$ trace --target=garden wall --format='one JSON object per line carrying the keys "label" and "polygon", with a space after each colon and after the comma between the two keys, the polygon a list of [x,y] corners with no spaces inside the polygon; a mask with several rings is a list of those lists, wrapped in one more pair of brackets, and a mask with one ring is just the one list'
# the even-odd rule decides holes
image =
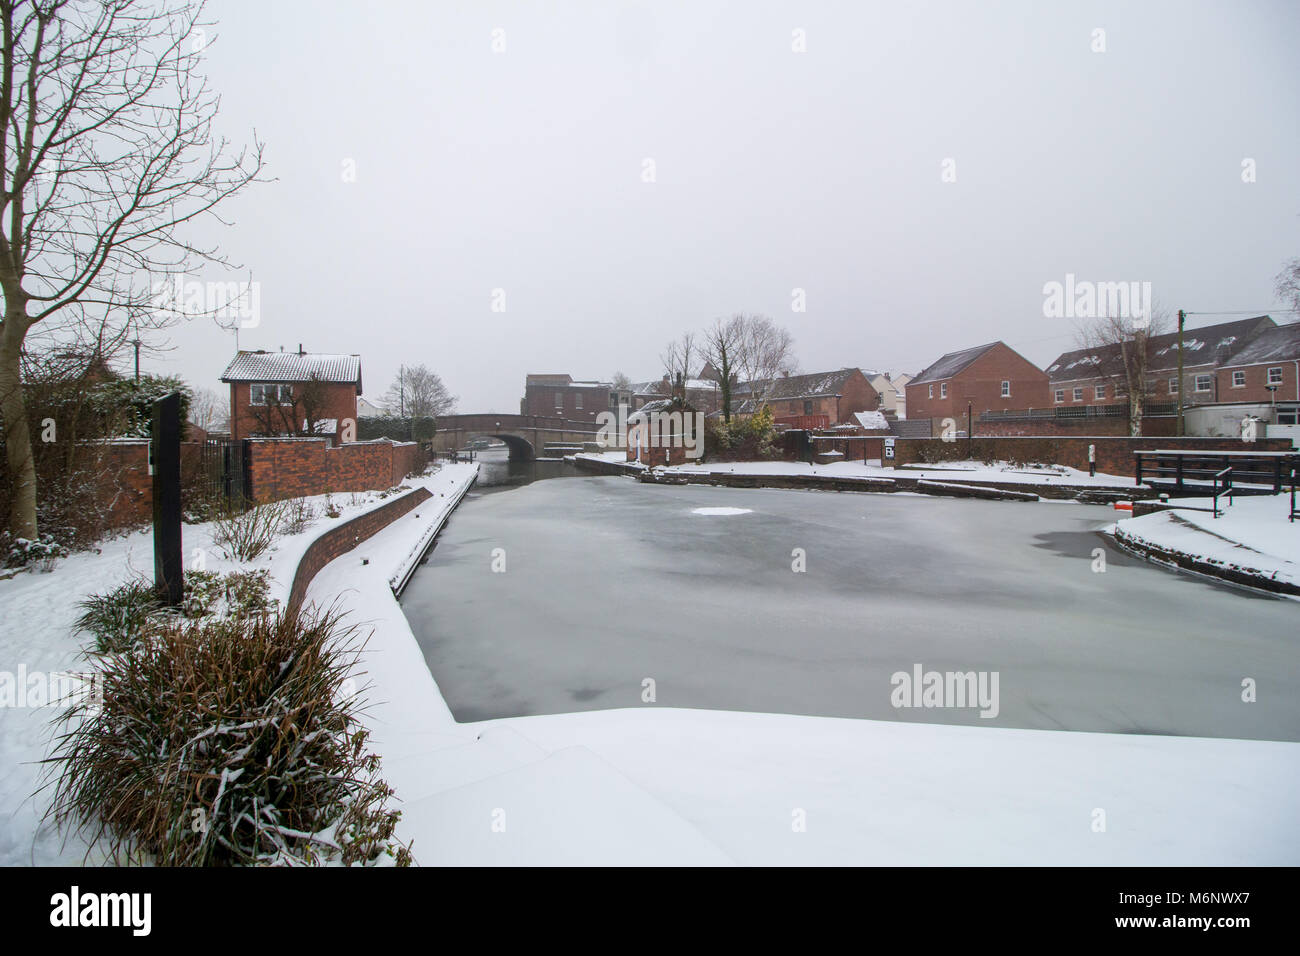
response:
{"label": "garden wall", "polygon": [[300,608],[308,587],[315,576],[321,569],[433,496],[426,488],[418,488],[330,529],[315,540],[307,549],[299,563],[290,592],[288,610],[294,613]]}
{"label": "garden wall", "polygon": [[[99,501],[106,503],[108,508],[108,526],[113,529],[128,527],[151,521],[153,516],[152,487],[153,479],[148,470],[149,441],[145,439],[119,439],[87,447],[91,451],[100,450],[97,459],[93,464],[95,485]],[[198,471],[202,446],[196,442],[182,442],[181,450],[182,486],[186,485]]]}
{"label": "garden wall", "polygon": [[1289,439],[1261,439],[1248,444],[1238,439],[1150,436],[1140,437],[1093,436],[1081,437],[1045,436],[1019,437],[976,437],[968,441],[962,437],[949,443],[939,439],[918,439],[896,438],[894,464],[931,463],[972,458],[983,461],[1006,461],[1065,465],[1086,471],[1088,467],[1088,447],[1095,444],[1097,471],[1135,478],[1133,452],[1138,450],[1171,449],[1218,451],[1291,451]]}
{"label": "garden wall", "polygon": [[393,442],[387,439],[348,443],[333,448],[324,438],[267,438],[247,440],[246,469],[249,481],[248,496],[256,502],[337,492],[380,490],[396,486],[408,475],[421,471],[426,461],[426,455],[418,444]]}

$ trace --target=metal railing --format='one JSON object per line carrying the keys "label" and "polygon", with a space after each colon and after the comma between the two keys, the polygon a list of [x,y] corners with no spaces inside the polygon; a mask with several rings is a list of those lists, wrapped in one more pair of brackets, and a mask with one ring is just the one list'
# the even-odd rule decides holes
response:
{"label": "metal railing", "polygon": [[[1049,420],[1128,419],[1130,412],[1128,403],[1113,403],[1101,405],[1067,405],[1050,407],[1004,410],[987,410],[980,415],[980,422],[1018,420]],[[1143,417],[1164,417],[1177,415],[1177,404],[1147,404],[1143,410]]]}
{"label": "metal railing", "polygon": [[[1172,482],[1175,491],[1184,491],[1191,482],[1204,484],[1214,482],[1224,469],[1231,469],[1235,485],[1250,484],[1269,487],[1274,495],[1284,491],[1284,481],[1300,462],[1300,455],[1287,452],[1247,452],[1192,450],[1157,450],[1134,451],[1136,485],[1157,481]],[[1248,492],[1239,488],[1240,493]]]}
{"label": "metal railing", "polygon": [[1230,507],[1232,503],[1232,467],[1226,467],[1214,475],[1212,510],[1213,517],[1217,519],[1220,513],[1219,500],[1221,496],[1227,496]]}

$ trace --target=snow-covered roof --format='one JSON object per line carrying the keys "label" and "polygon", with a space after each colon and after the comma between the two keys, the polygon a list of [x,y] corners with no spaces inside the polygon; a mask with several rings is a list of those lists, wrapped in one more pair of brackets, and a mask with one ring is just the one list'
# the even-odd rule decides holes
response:
{"label": "snow-covered roof", "polygon": [[844,368],[835,371],[810,373],[738,383],[733,390],[734,397],[742,400],[754,394],[760,394],[767,400],[785,400],[841,394],[845,381],[855,374],[861,374],[861,369]]}
{"label": "snow-covered roof", "polygon": [[354,354],[305,353],[289,352],[239,351],[220,377],[222,382],[262,382],[273,383],[310,381],[314,378],[331,383],[355,383],[359,394],[361,390],[361,369],[359,356]]}
{"label": "snow-covered roof", "polygon": [[1236,367],[1270,362],[1293,361],[1300,359],[1300,321],[1266,330],[1228,357],[1223,363],[1225,367]]}
{"label": "snow-covered roof", "polygon": [[853,414],[855,418],[862,428],[870,430],[886,430],[890,427],[888,421],[883,413],[879,411],[860,411]]}
{"label": "snow-covered roof", "polygon": [[[1274,327],[1272,320],[1266,315],[1224,323],[1184,331],[1183,356],[1186,364],[1192,366],[1221,363],[1228,359],[1234,346],[1241,350],[1243,342],[1253,342],[1266,330]],[[1121,376],[1123,372],[1123,356],[1118,344],[1108,344],[1062,353],[1046,370],[1053,383]],[[1164,371],[1176,368],[1178,361],[1178,336],[1176,331],[1153,336],[1148,341],[1150,371]]]}
{"label": "snow-covered roof", "polygon": [[950,378],[959,373],[991,349],[1001,343],[994,342],[955,352],[947,353],[906,384],[922,384]]}

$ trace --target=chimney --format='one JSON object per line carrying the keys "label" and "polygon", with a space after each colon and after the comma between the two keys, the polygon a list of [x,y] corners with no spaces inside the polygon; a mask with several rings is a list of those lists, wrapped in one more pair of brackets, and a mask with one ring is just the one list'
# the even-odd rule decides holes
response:
{"label": "chimney", "polygon": [[303,347],[302,343],[299,343],[298,353],[300,357],[304,354]]}
{"label": "chimney", "polygon": [[682,374],[678,373],[676,380],[672,388],[672,398],[679,399],[684,402],[686,395],[685,381]]}

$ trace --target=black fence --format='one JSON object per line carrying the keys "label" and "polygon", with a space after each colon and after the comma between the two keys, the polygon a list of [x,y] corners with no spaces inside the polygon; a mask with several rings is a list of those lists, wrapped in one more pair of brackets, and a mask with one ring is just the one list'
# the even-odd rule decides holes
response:
{"label": "black fence", "polygon": [[[1103,405],[1083,405],[1005,410],[988,410],[980,414],[980,422],[1023,420],[1066,420],[1129,419],[1130,409],[1127,403]],[[1144,405],[1143,418],[1177,416],[1177,403]]]}
{"label": "black fence", "polygon": [[200,478],[210,499],[221,499],[228,502],[241,502],[246,499],[249,486],[247,445],[245,440],[219,439],[209,439],[203,442],[200,451]]}
{"label": "black fence", "polygon": [[1215,485],[1226,468],[1230,470],[1230,482],[1233,495],[1250,493],[1249,489],[1239,488],[1240,484],[1268,486],[1275,495],[1281,493],[1300,462],[1300,454],[1284,452],[1233,452],[1194,450],[1157,450],[1134,451],[1136,484],[1170,483],[1175,491],[1184,491],[1194,482],[1203,493],[1205,484]]}

